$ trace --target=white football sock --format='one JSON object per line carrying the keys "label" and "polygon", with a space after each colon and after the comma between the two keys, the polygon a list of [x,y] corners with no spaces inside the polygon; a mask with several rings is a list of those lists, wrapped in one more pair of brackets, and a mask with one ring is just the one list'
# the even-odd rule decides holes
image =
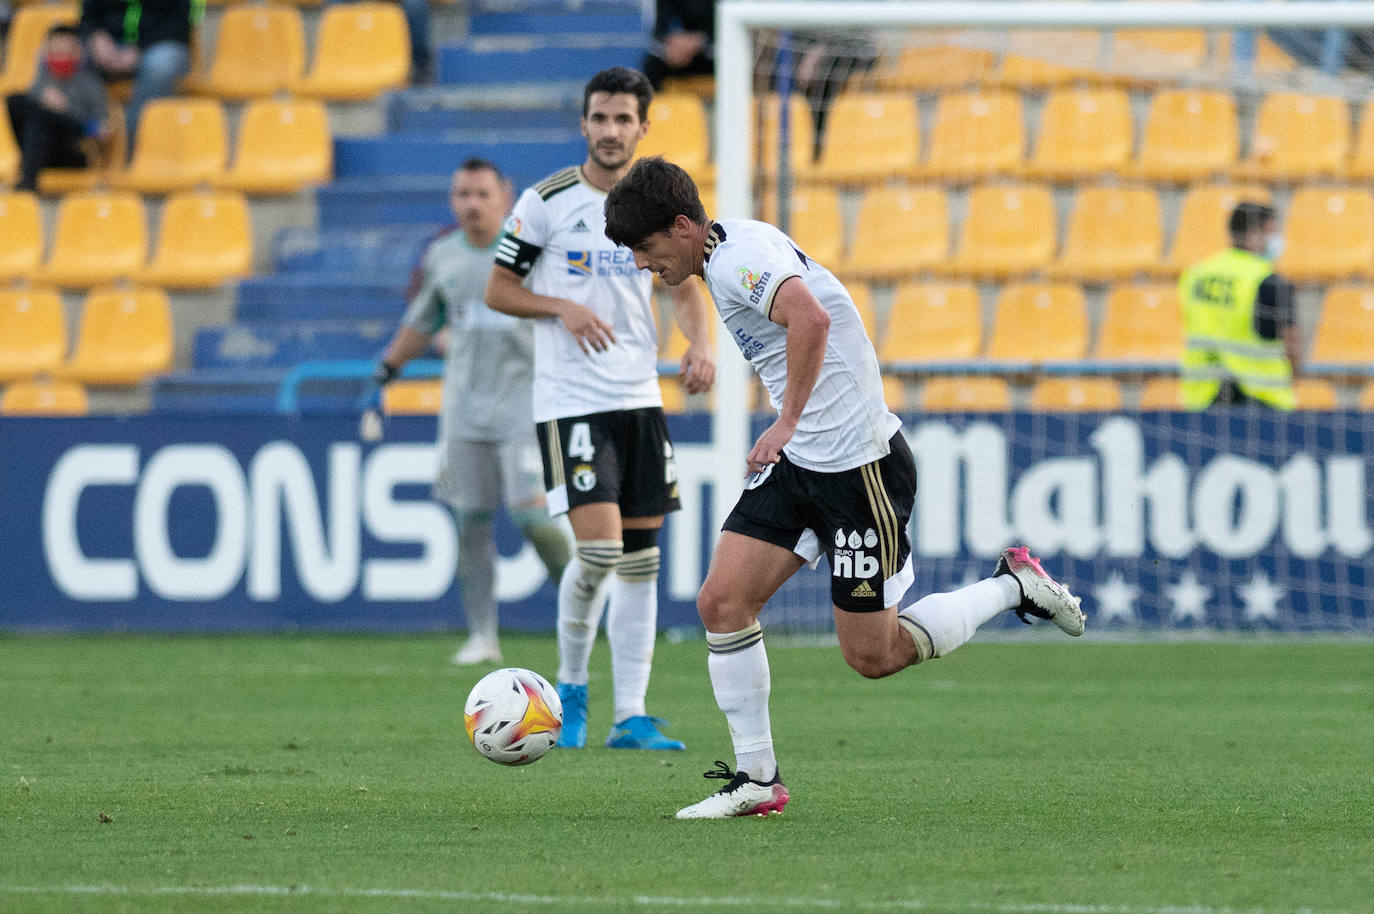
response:
{"label": "white football sock", "polygon": [[611,650],[614,699],[614,723],[620,723],[628,718],[647,714],[645,703],[655,643],[658,602],[657,584],[659,568],[659,548],[655,546],[623,554],[611,585],[607,623],[607,635]]}
{"label": "white football sock", "polygon": [[911,633],[923,655],[919,659],[928,659],[923,650],[924,633],[933,648],[933,657],[943,657],[971,638],[978,627],[1003,612],[1021,605],[1021,587],[1012,575],[1002,575],[980,581],[952,592],[926,596],[899,612],[899,620]]}
{"label": "white football sock", "polygon": [[767,782],[776,776],[777,770],[769,713],[770,671],[760,625],[756,622],[744,630],[731,633],[707,633],[709,674],[718,705],[727,718],[736,757],[736,769],[747,772],[754,781]]}
{"label": "white football sock", "polygon": [[599,597],[599,585],[611,572],[619,560],[622,549],[621,540],[580,542],[560,581],[558,603],[559,682],[587,685],[589,677],[588,664],[604,603]]}

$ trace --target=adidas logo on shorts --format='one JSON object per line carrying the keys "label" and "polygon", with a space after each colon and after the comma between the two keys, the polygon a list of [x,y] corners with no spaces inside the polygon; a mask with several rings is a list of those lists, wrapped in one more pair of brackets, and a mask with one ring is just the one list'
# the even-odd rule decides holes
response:
{"label": "adidas logo on shorts", "polygon": [[870,598],[878,596],[867,580],[859,582],[861,583],[853,589],[850,596],[858,598]]}

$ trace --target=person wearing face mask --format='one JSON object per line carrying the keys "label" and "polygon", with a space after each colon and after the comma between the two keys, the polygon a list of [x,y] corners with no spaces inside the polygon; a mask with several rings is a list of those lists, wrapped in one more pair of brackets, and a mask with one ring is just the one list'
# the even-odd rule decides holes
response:
{"label": "person wearing face mask", "polygon": [[82,0],[80,25],[92,66],[107,81],[133,79],[132,91],[125,113],[126,128],[131,141],[135,138],[141,112],[148,101],[173,95],[179,82],[190,69],[192,39],[204,13],[205,0]]}
{"label": "person wearing face mask", "polygon": [[79,31],[70,25],[56,25],[49,31],[42,49],[39,75],[29,91],[8,96],[6,100],[10,121],[21,156],[21,171],[17,189],[34,191],[40,170],[49,167],[85,167],[88,163],[86,140],[101,140],[106,134],[106,95],[103,83],[96,75],[83,67],[83,51]]}
{"label": "person wearing face mask", "polygon": [[1295,408],[1293,381],[1301,366],[1300,340],[1294,313],[1294,286],[1274,271],[1274,263],[1283,249],[1275,209],[1265,204],[1244,201],[1234,208],[1228,223],[1232,246],[1184,270],[1179,282],[1186,340],[1181,365],[1183,405],[1197,412],[1213,405],[1235,405],[1250,403],[1288,412]]}

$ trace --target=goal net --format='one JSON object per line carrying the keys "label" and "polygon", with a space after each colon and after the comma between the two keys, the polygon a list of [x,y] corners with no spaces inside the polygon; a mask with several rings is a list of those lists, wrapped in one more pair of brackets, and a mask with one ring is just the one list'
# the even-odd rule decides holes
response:
{"label": "goal net", "polygon": [[[1374,5],[1344,2],[853,2],[727,2],[718,6],[714,214],[774,220],[847,283],[868,323],[883,365],[890,405],[903,416],[921,476],[911,532],[916,580],[911,597],[988,576],[1002,547],[1024,541],[1082,596],[1095,629],[1240,629],[1374,631],[1369,575],[1374,562],[1369,481],[1374,435],[1374,102],[1366,102],[1373,66]],[[1295,413],[1231,406],[1193,415],[1179,409],[1177,367],[1183,336],[1176,286],[1182,268],[1228,246],[1228,213],[1244,199],[1275,206],[1286,242],[1275,268],[1293,282],[1303,364]],[[747,414],[748,397],[720,395],[712,410],[722,478],[713,486],[717,524],[740,490],[735,469],[768,417]],[[764,610],[771,630],[826,631],[831,624],[828,567],[802,571]],[[727,340],[722,342],[720,391],[744,391],[755,383]]]}

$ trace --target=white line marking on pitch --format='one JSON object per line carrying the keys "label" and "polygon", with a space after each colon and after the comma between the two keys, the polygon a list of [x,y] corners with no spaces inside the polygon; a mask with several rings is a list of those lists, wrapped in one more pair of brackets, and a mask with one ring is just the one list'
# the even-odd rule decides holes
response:
{"label": "white line marking on pitch", "polygon": [[578,906],[635,905],[650,908],[732,907],[746,909],[804,909],[886,911],[973,911],[1000,914],[1350,914],[1333,909],[1236,907],[1201,905],[1140,905],[970,902],[933,904],[917,900],[874,901],[870,902],[821,898],[724,896],[720,897],[628,896],[564,896],[446,890],[255,885],[245,884],[215,886],[160,886],[144,887],[99,884],[42,886],[0,885],[0,894],[34,895],[221,896],[341,897],[491,902],[544,906]]}

